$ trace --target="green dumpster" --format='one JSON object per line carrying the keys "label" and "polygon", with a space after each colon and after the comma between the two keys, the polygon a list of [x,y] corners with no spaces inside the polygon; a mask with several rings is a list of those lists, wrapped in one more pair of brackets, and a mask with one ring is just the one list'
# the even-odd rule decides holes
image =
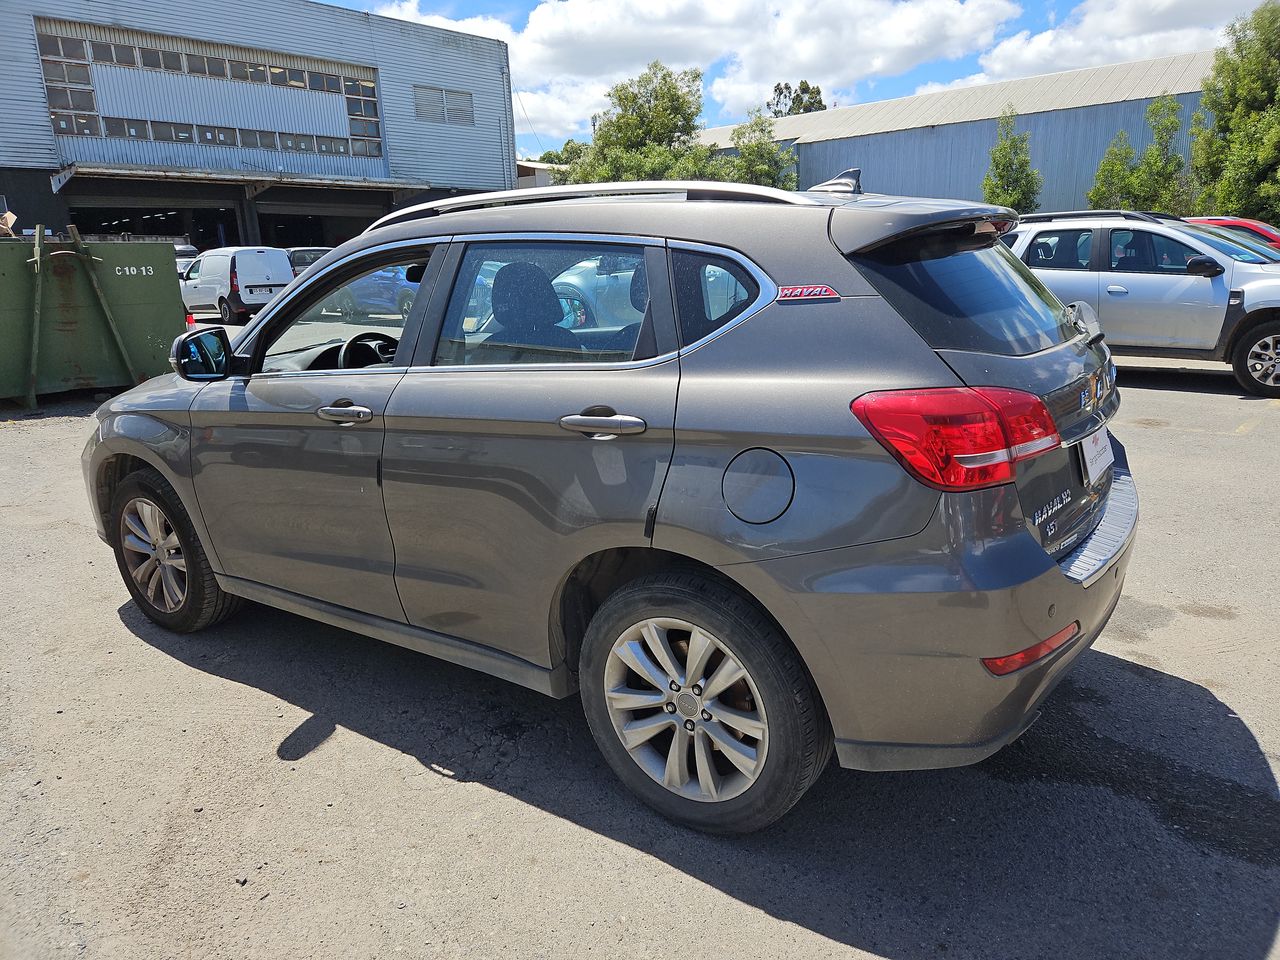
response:
{"label": "green dumpster", "polygon": [[125,387],[169,370],[168,353],[173,339],[184,330],[184,313],[172,244],[159,242],[81,242],[74,233],[71,240],[49,240],[37,234],[37,239],[0,239],[0,397],[17,398],[34,407],[37,395],[75,389]]}

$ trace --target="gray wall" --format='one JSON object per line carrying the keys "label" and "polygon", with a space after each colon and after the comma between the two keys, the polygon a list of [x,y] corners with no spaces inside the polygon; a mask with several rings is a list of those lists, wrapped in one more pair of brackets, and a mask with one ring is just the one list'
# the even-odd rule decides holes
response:
{"label": "gray wall", "polygon": [[[805,189],[851,167],[861,167],[863,187],[867,192],[982,200],[981,183],[989,164],[989,154],[996,137],[996,119],[906,130],[796,146],[799,186]],[[1086,208],[1085,192],[1091,188],[1099,160],[1118,131],[1124,128],[1138,153],[1152,141],[1144,115],[1152,100],[1146,99],[1018,116],[1017,132],[1029,131],[1032,162],[1044,177],[1040,208],[1047,211]],[[1177,95],[1182,106],[1183,129],[1177,145],[1185,157],[1189,154],[1190,117],[1199,107],[1200,93]]]}
{"label": "gray wall", "polygon": [[[280,165],[290,172],[419,182],[445,187],[490,189],[514,186],[514,142],[507,49],[501,42],[300,0],[101,0],[0,0],[0,167],[53,169],[72,161],[173,166],[210,170],[274,170]],[[55,137],[50,125],[35,36],[35,15],[138,31],[376,69],[383,128],[384,159],[299,154],[236,148],[136,142],[98,138]],[[249,127],[302,133],[342,135],[346,124],[343,97],[232,81],[91,64],[102,114]],[[472,92],[475,110],[475,125],[433,123],[415,118],[412,88],[418,84]],[[277,121],[282,110],[296,119],[287,127]]]}

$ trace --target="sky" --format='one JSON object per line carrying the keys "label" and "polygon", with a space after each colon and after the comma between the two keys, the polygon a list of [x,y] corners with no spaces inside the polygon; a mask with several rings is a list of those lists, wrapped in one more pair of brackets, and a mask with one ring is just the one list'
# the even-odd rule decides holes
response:
{"label": "sky", "polygon": [[828,106],[844,106],[939,89],[1214,48],[1221,40],[1226,24],[1255,7],[1258,0],[1047,0],[1041,3],[1008,0],[700,0],[336,0],[344,6],[501,39],[509,43],[518,152],[524,158],[561,145],[566,138],[590,139],[590,117],[605,108],[608,87],[640,72],[655,58],[676,69],[695,67],[704,71],[704,123],[710,127],[737,122],[767,100],[776,81],[819,83]]}

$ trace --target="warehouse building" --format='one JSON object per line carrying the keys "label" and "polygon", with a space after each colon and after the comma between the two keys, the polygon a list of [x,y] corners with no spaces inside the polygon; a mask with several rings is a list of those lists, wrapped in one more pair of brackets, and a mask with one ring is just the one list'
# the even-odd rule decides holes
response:
{"label": "warehouse building", "polygon": [[42,223],[56,230],[73,223],[85,234],[188,235],[200,249],[224,244],[331,245],[351,236],[397,205],[458,193],[514,187],[516,176],[508,55],[505,43],[303,0],[230,0],[213,5],[186,0],[135,0],[125,5],[88,0],[8,0],[0,5],[0,195],[23,229]]}
{"label": "warehouse building", "polygon": [[[1172,93],[1182,106],[1184,126],[1177,147],[1188,156],[1190,119],[1199,108],[1202,85],[1212,66],[1213,53],[1205,52],[1049,74],[1011,81],[960,88],[776,119],[775,139],[796,151],[799,187],[807,188],[850,168],[861,168],[864,190],[880,193],[980,200],[999,115],[1011,104],[1018,114],[1017,130],[1030,132],[1031,160],[1044,177],[1040,206],[1044,211],[1086,207],[1085,193],[1091,188],[1099,160],[1118,131],[1124,130],[1139,153],[1152,139],[1144,115],[1153,98]],[[707,129],[701,134],[704,144],[729,144],[733,126]]]}

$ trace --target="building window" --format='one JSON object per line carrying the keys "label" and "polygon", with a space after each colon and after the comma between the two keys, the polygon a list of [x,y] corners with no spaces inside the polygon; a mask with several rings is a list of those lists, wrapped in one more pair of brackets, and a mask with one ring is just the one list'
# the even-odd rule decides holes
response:
{"label": "building window", "polygon": [[45,80],[54,83],[66,83],[84,85],[90,85],[90,76],[87,64],[47,60],[42,60],[42,68]]}
{"label": "building window", "polygon": [[280,133],[280,148],[285,151],[298,152],[316,152],[315,136],[287,133]]}
{"label": "building window", "polygon": [[348,115],[354,117],[362,117],[376,119],[379,117],[377,102],[373,100],[366,100],[348,97],[346,100]]}
{"label": "building window", "polygon": [[269,69],[271,84],[279,86],[290,86],[300,88],[306,88],[305,70],[272,66]]}
{"label": "building window", "polygon": [[50,34],[38,33],[37,38],[39,52],[42,56],[57,57],[73,60],[84,61],[88,60],[85,41],[73,38],[55,36]]}
{"label": "building window", "polygon": [[278,149],[275,133],[270,131],[240,129],[239,133],[241,146],[248,147],[254,147],[273,150]]}
{"label": "building window", "polygon": [[202,56],[203,55],[186,54],[187,72],[191,74],[222,78],[226,78],[226,61],[221,58]]}
{"label": "building window", "polygon": [[349,118],[351,136],[359,137],[380,138],[380,126],[378,122],[353,118]]}
{"label": "building window", "polygon": [[197,126],[197,138],[200,143],[208,145],[237,146],[238,142],[236,129],[208,126]]}
{"label": "building window", "polygon": [[116,118],[106,117],[103,121],[105,136],[111,138],[139,139],[144,140],[149,139],[148,126],[146,120]]}
{"label": "building window", "polygon": [[138,49],[140,62],[143,67],[154,69],[161,69],[173,72],[183,72],[182,54],[142,47]]}
{"label": "building window", "polygon": [[77,114],[51,113],[51,122],[56,134],[65,135],[90,136],[100,136],[99,119],[95,116],[88,116]]}
{"label": "building window", "polygon": [[157,121],[151,121],[152,139],[157,141],[176,142],[193,142],[194,136],[192,125]]}
{"label": "building window", "polygon": [[322,153],[347,155],[349,151],[348,141],[344,138],[339,138],[320,136],[316,136],[316,142],[317,152]]}
{"label": "building window", "polygon": [[308,75],[308,85],[311,90],[333,93],[342,93],[342,87],[339,76],[311,71]]}
{"label": "building window", "polygon": [[101,63],[113,63],[128,66],[135,66],[137,62],[134,47],[126,45],[94,41],[90,45],[93,61]]}
{"label": "building window", "polygon": [[232,79],[258,83],[267,83],[267,69],[265,65],[232,60],[228,62],[230,75]]}
{"label": "building window", "polygon": [[94,93],[91,89],[84,89],[60,87],[49,85],[47,89],[49,107],[54,110],[67,110],[91,112],[96,112]]}
{"label": "building window", "polygon": [[353,156],[375,157],[382,157],[382,152],[381,144],[379,141],[365,140],[352,140],[351,144]]}
{"label": "building window", "polygon": [[376,98],[376,92],[375,85],[372,81],[358,80],[350,78],[343,78],[343,92],[348,96],[353,97]]}

